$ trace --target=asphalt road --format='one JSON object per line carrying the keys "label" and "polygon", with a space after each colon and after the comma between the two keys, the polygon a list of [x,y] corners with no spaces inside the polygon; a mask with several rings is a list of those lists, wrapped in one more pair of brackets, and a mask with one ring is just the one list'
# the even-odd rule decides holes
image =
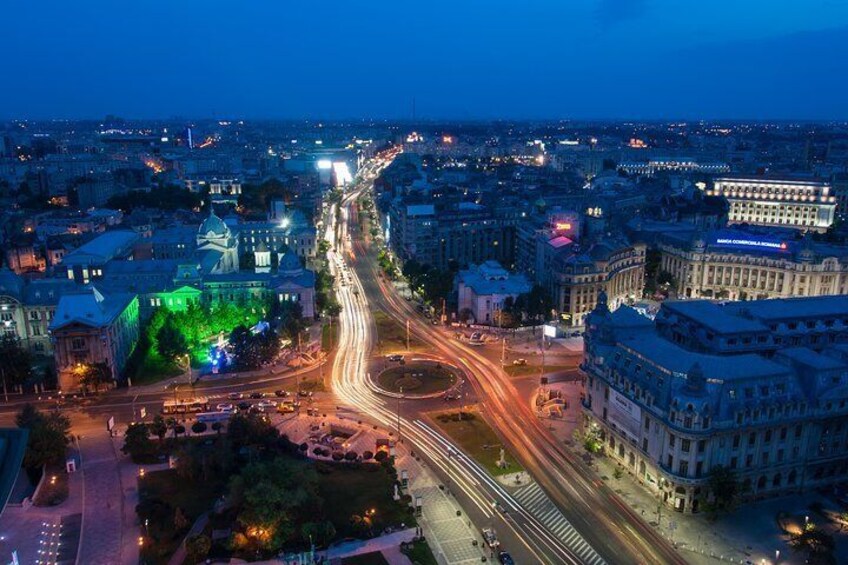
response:
{"label": "asphalt road", "polygon": [[[686,562],[667,541],[622,502],[613,490],[596,477],[584,462],[559,444],[534,415],[501,368],[480,352],[455,339],[443,328],[434,326],[416,312],[414,306],[396,294],[394,287],[379,274],[374,246],[367,246],[356,230],[356,217],[348,218],[354,231],[346,244],[351,248],[345,257],[353,264],[352,274],[360,301],[367,297],[369,309],[381,309],[404,325],[408,319],[412,333],[432,350],[464,368],[471,376],[487,418],[505,443],[590,546],[608,563],[682,563]],[[525,530],[554,562],[583,562],[574,550],[545,530],[538,518],[529,513],[521,515],[522,506],[506,492],[488,485],[484,498],[492,497],[502,506],[515,508],[521,520],[516,526]],[[363,311],[358,316],[366,319],[371,314]],[[359,319],[358,324],[367,326],[367,321]],[[349,207],[349,215],[355,215],[355,209]],[[571,546],[579,547],[579,540]],[[360,312],[364,305],[358,304]]]}

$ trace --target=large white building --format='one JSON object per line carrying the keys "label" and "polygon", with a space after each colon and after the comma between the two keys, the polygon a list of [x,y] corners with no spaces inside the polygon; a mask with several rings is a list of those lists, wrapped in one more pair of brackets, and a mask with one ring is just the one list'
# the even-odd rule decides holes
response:
{"label": "large white building", "polygon": [[817,242],[807,237],[800,241],[748,230],[727,229],[701,232],[669,232],[659,237],[656,245],[661,254],[660,269],[672,275],[678,296],[689,298],[709,298],[741,300],[848,294],[848,246]]}
{"label": "large white building", "polygon": [[587,374],[583,404],[588,434],[596,434],[605,451],[666,505],[680,512],[697,512],[713,499],[709,487],[710,472],[719,465],[734,472],[743,497],[753,499],[813,489],[845,480],[848,475],[848,296],[719,303],[702,300],[665,302],[653,323],[626,306],[611,314],[604,296],[587,321],[583,369]]}
{"label": "large white building", "polygon": [[829,182],[821,180],[777,178],[757,176],[735,176],[716,178],[712,187],[705,187],[707,195],[724,196],[730,204],[729,223],[785,227],[823,232],[833,223],[835,215],[836,199]]}
{"label": "large white building", "polygon": [[491,324],[495,325],[501,323],[500,313],[506,308],[508,299],[514,300],[531,290],[531,285],[528,279],[522,274],[511,274],[496,261],[487,261],[478,266],[471,265],[469,269],[459,271],[455,280],[457,291],[458,311],[461,318],[470,316],[478,324]]}

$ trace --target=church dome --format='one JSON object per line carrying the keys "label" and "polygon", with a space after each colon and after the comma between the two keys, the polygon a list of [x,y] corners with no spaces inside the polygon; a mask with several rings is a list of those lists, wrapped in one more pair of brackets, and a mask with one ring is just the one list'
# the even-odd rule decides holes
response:
{"label": "church dome", "polygon": [[198,235],[210,237],[225,237],[229,235],[229,229],[222,219],[215,215],[214,211],[210,210],[210,214],[202,223],[198,231]]}
{"label": "church dome", "polygon": [[289,250],[282,255],[279,260],[279,272],[283,274],[294,275],[299,274],[304,269],[300,259],[296,254]]}

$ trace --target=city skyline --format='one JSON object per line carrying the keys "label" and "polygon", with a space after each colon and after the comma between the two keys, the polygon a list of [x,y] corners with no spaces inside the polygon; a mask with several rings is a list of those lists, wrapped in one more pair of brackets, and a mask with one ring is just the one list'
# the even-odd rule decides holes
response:
{"label": "city skyline", "polygon": [[143,119],[171,116],[260,119],[408,119],[414,116],[421,119],[699,119],[840,120],[848,117],[841,95],[846,85],[848,50],[848,4],[823,1],[801,7],[786,3],[753,2],[740,9],[728,2],[682,7],[666,2],[624,2],[605,0],[568,6],[542,1],[520,6],[497,2],[482,7],[436,3],[426,7],[371,5],[366,9],[334,3],[329,5],[229,6],[225,3],[174,6],[130,7],[118,13],[97,2],[82,6],[16,7],[15,24],[0,40],[0,48],[11,53],[8,75],[27,78],[0,94],[3,119],[95,119],[107,114]]}

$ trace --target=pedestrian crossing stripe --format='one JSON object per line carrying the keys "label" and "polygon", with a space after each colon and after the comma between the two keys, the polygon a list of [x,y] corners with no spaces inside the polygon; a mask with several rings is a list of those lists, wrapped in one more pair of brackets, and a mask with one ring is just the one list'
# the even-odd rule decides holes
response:
{"label": "pedestrian crossing stripe", "polygon": [[524,508],[534,516],[554,535],[559,539],[587,564],[594,565],[604,565],[604,561],[600,556],[582,537],[550,499],[536,482],[515,491],[514,497]]}

